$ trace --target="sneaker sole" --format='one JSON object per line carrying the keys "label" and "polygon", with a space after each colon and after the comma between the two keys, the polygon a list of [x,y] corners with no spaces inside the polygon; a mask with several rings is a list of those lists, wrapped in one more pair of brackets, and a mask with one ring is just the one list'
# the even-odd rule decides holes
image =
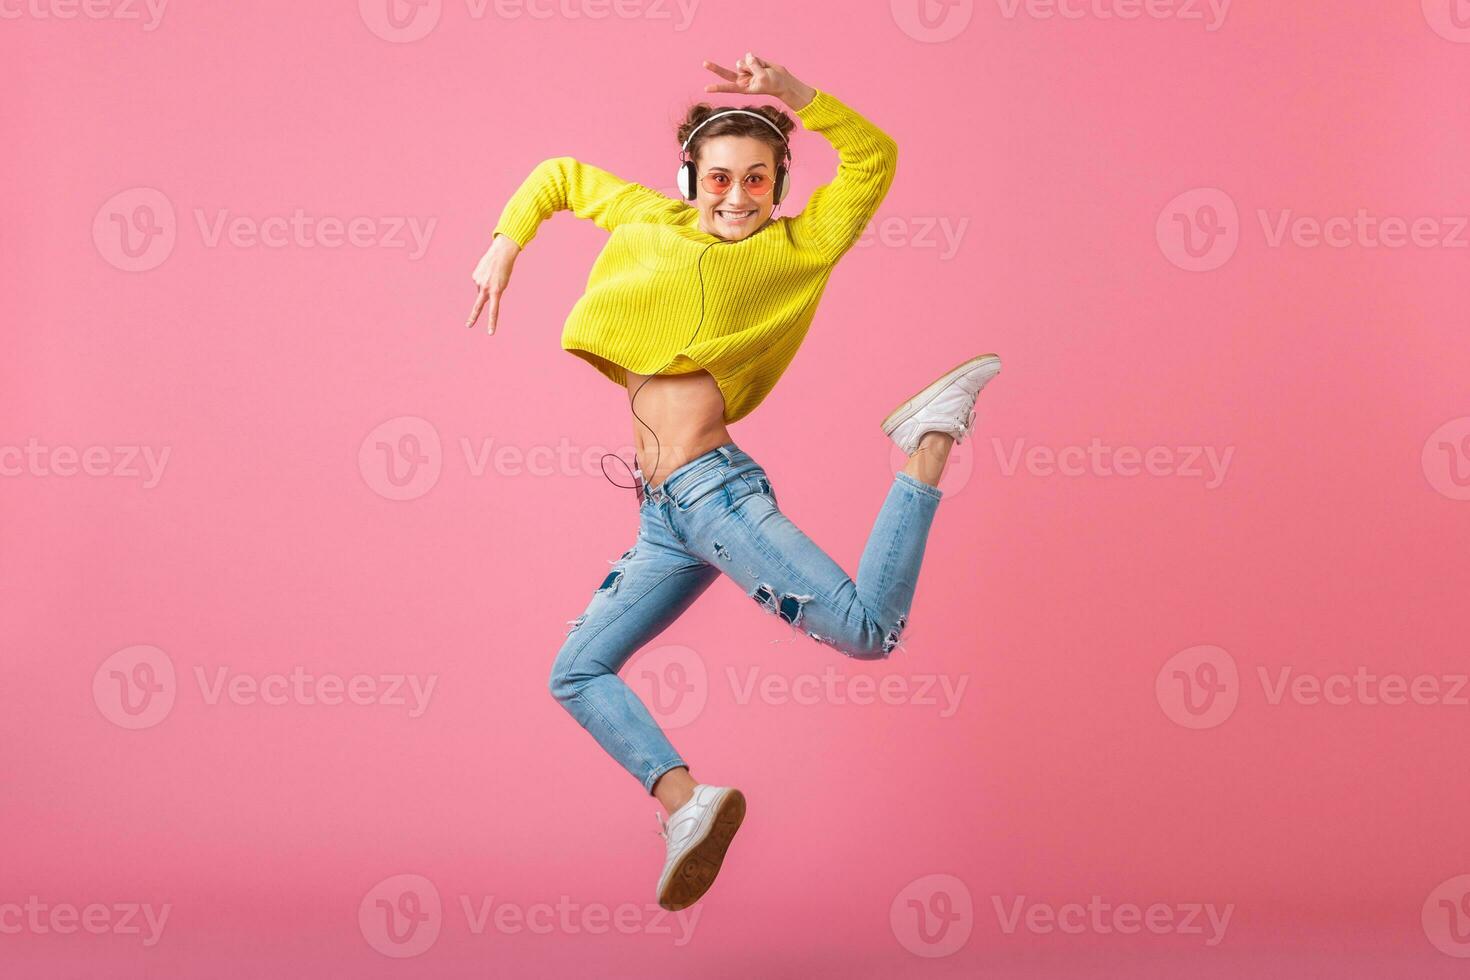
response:
{"label": "sneaker sole", "polygon": [[658,897],[659,906],[670,911],[679,911],[697,902],[708,890],[717,876],[731,841],[743,822],[746,809],[746,801],[741,790],[733,789],[718,804],[714,817],[700,839],[690,847],[672,870]]}
{"label": "sneaker sole", "polygon": [[1000,360],[998,354],[986,353],[972,358],[958,365],[902,403],[883,420],[881,427],[885,435],[891,435],[896,428],[915,414],[931,400],[934,394],[946,387],[956,378],[970,369],[985,362],[993,361],[999,366]]}

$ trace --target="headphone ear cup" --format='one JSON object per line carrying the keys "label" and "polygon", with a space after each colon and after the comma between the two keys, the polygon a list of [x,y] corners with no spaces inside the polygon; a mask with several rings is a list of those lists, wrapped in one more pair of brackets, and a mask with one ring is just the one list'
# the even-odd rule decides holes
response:
{"label": "headphone ear cup", "polygon": [[691,161],[687,161],[680,165],[677,180],[677,186],[685,200],[691,201],[696,199],[697,195],[695,188],[695,182],[697,174],[695,164]]}
{"label": "headphone ear cup", "polygon": [[775,194],[773,204],[778,205],[782,203],[788,194],[790,186],[790,174],[788,169],[783,165],[777,167],[777,175],[774,193]]}

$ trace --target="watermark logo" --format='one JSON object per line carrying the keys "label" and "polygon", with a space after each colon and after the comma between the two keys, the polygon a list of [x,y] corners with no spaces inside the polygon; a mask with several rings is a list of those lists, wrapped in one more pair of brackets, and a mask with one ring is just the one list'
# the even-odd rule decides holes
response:
{"label": "watermark logo", "polygon": [[358,922],[361,933],[369,945],[382,955],[394,958],[408,958],[420,955],[433,946],[441,930],[443,914],[439,892],[430,880],[418,874],[398,874],[385,879],[373,886],[361,900],[358,911]]}
{"label": "watermark logo", "polygon": [[1036,20],[1060,19],[1074,21],[1089,19],[1100,21],[1173,20],[1185,23],[1201,23],[1208,33],[1217,32],[1224,24],[1233,0],[996,0],[1002,16],[1009,21],[1022,16]]}
{"label": "watermark logo", "polygon": [[370,31],[381,39],[394,43],[410,43],[426,36],[437,26],[442,12],[442,0],[359,0],[359,12],[363,21]]}
{"label": "watermark logo", "polygon": [[[1276,209],[1257,208],[1255,214],[1267,249],[1299,248],[1368,249],[1470,249],[1470,215],[1379,215],[1362,206],[1353,213],[1324,217],[1299,214],[1290,208]],[[1161,251],[1172,264],[1189,271],[1203,272],[1218,269],[1234,255],[1243,233],[1238,209],[1231,196],[1216,188],[1198,188],[1178,196],[1161,211],[1156,224],[1156,235]]]}
{"label": "watermark logo", "polygon": [[1217,646],[1201,645],[1179,651],[1165,663],[1156,676],[1155,691],[1157,701],[1166,716],[1184,728],[1205,729],[1219,726],[1229,718],[1237,706],[1241,687],[1236,662],[1228,652]]}
{"label": "watermark logo", "polygon": [[[1379,674],[1362,664],[1350,671],[1320,674],[1296,670],[1291,664],[1272,667],[1257,665],[1255,672],[1265,704],[1275,708],[1288,703],[1300,706],[1429,706],[1470,707],[1470,673]],[[1231,716],[1245,688],[1234,659],[1220,647],[1200,646],[1181,651],[1167,662],[1156,677],[1156,696],[1166,715],[1180,726],[1197,729],[1217,727]]]}
{"label": "watermark logo", "polygon": [[424,219],[411,215],[356,215],[345,218],[334,215],[314,215],[297,206],[288,214],[269,215],[260,219],[251,215],[234,214],[227,208],[214,208],[212,214],[201,208],[193,208],[193,215],[204,246],[213,250],[223,243],[237,249],[263,248],[272,249],[337,249],[345,247],[364,249],[405,250],[409,261],[417,261],[426,254],[438,220],[435,216]]}
{"label": "watermark logo", "polygon": [[135,730],[158,725],[171,711],[177,696],[176,674],[172,660],[163,650],[150,645],[135,645],[117,651],[104,660],[93,675],[93,698],[103,717],[122,728]]}
{"label": "watermark logo", "polygon": [[143,947],[154,947],[160,941],[173,906],[168,902],[156,907],[150,903],[121,902],[112,904],[90,903],[83,906],[68,902],[47,903],[35,895],[29,895],[25,903],[0,902],[0,935],[73,935],[79,932],[96,935],[140,936]]}
{"label": "watermark logo", "polygon": [[698,906],[672,913],[653,903],[642,906],[627,902],[614,907],[601,903],[579,903],[565,895],[559,896],[556,903],[540,902],[526,904],[496,900],[496,896],[477,896],[461,895],[459,899],[470,934],[478,936],[493,926],[495,932],[504,935],[527,933],[534,935],[604,935],[611,931],[624,935],[645,935],[670,936],[676,948],[688,945],[704,908]]}
{"label": "watermark logo", "polygon": [[1439,36],[1456,43],[1470,43],[1470,0],[1421,0],[1424,15],[1430,26]]}
{"label": "watermark logo", "polygon": [[169,0],[9,0],[0,4],[0,20],[18,20],[24,18],[39,20],[74,20],[80,16],[90,20],[139,21],[144,32],[152,32],[160,25]]}
{"label": "watermark logo", "polygon": [[173,448],[166,445],[156,450],[150,445],[88,446],[77,447],[69,445],[44,446],[34,437],[30,437],[24,447],[17,445],[0,445],[0,477],[66,478],[82,474],[92,477],[142,478],[142,489],[152,489],[159,485]]}
{"label": "watermark logo", "polygon": [[924,43],[939,43],[953,39],[967,28],[973,16],[974,0],[890,0],[890,11],[896,25],[909,37]]}
{"label": "watermark logo", "polygon": [[1240,223],[1238,209],[1231,196],[1218,188],[1204,187],[1187,191],[1174,198],[1161,210],[1156,223],[1156,237],[1160,250],[1172,264],[1187,271],[1202,272],[1217,269],[1229,261],[1238,248],[1240,237]]}
{"label": "watermark logo", "polygon": [[[599,903],[580,903],[563,894],[554,902],[518,903],[493,895],[459,894],[456,903],[463,915],[465,932],[478,937],[490,932],[500,935],[602,935],[606,934],[670,936],[677,948],[690,943],[703,909],[697,907],[670,913],[653,903],[641,906],[627,902],[614,907]],[[421,955],[434,945],[451,915],[433,882],[419,874],[398,874],[377,883],[364,897],[358,907],[359,930],[369,945],[380,954],[394,958],[409,958]]]}
{"label": "watermark logo", "polygon": [[887,215],[870,221],[858,235],[855,247],[861,250],[875,246],[887,249],[913,249],[923,251],[935,251],[937,260],[943,262],[951,260],[958,252],[970,222],[970,217],[960,217],[954,220],[947,216],[912,216]]}
{"label": "watermark logo", "polygon": [[750,667],[743,672],[732,666],[725,669],[736,704],[745,705],[755,700],[772,705],[796,704],[805,706],[818,704],[862,706],[880,704],[891,707],[910,706],[935,709],[940,718],[951,718],[957,713],[970,679],[968,675],[953,676],[945,674],[888,674],[880,677],[869,673],[848,673],[830,665],[819,673],[802,673],[791,676]]}
{"label": "watermark logo", "polygon": [[691,725],[702,713],[708,701],[709,689],[708,671],[704,661],[697,651],[687,646],[672,644],[655,647],[642,653],[629,669],[627,680],[629,685],[642,700],[664,729],[671,730]]}
{"label": "watermark logo", "polygon": [[[437,674],[354,674],[346,677],[331,672],[315,674],[298,665],[288,673],[275,672],[258,676],[234,671],[224,665],[209,671],[197,664],[192,669],[204,704],[213,707],[225,702],[239,706],[266,705],[380,706],[406,709],[409,718],[419,718],[426,712],[439,678]],[[121,649],[108,657],[93,674],[93,699],[104,718],[125,729],[149,728],[161,722],[171,712],[180,691],[175,665],[168,655],[155,646],[141,645]]]}
{"label": "watermark logo", "polygon": [[[409,261],[418,261],[427,251],[438,221],[437,217],[357,215],[346,217],[310,214],[298,206],[289,213],[262,217],[234,214],[227,208],[207,209],[195,207],[191,211],[204,248],[334,249],[338,248],[404,250]],[[98,209],[93,222],[93,240],[99,254],[112,266],[127,272],[145,272],[158,267],[172,255],[180,230],[172,201],[156,188],[134,187],[115,194]]]}
{"label": "watermark logo", "polygon": [[383,422],[367,434],[359,448],[358,460],[360,473],[370,489],[387,499],[399,501],[415,499],[429,492],[437,483],[442,469],[443,457],[439,434],[433,424],[417,416],[399,416]]}
{"label": "watermark logo", "polygon": [[938,958],[951,955],[965,946],[974,928],[974,911],[971,893],[963,881],[955,876],[946,874],[930,874],[910,882],[894,898],[890,907],[890,926],[897,941],[909,952],[924,958]]}
{"label": "watermark logo", "polygon": [[[947,497],[954,497],[968,485],[974,473],[976,466],[975,444],[973,439],[967,438],[964,442],[957,445],[952,445],[937,487]],[[895,474],[906,466],[909,458],[896,443],[890,441],[889,446],[888,465],[889,471]]]}
{"label": "watermark logo", "polygon": [[177,221],[172,202],[163,192],[151,187],[133,187],[115,194],[102,204],[94,216],[93,229],[94,244],[103,259],[120,270],[130,272],[144,272],[160,266],[172,253],[177,240]]}
{"label": "watermark logo", "polygon": [[438,680],[438,674],[356,674],[346,677],[336,673],[312,674],[299,664],[289,673],[270,673],[260,676],[243,673],[231,673],[229,667],[215,668],[212,679],[203,667],[195,665],[194,674],[205,703],[214,707],[226,699],[230,704],[245,706],[260,704],[279,706],[291,704],[337,706],[345,704],[407,708],[408,718],[420,718],[426,711]]}
{"label": "watermark logo", "polygon": [[1000,895],[992,895],[991,900],[1001,931],[1010,936],[1023,929],[1028,933],[1042,935],[1057,933],[1069,935],[1133,935],[1146,930],[1155,935],[1201,936],[1205,946],[1215,947],[1223,940],[1235,908],[1233,902],[1220,907],[1212,903],[1152,903],[1145,907],[1129,902],[1113,904],[1094,894],[1087,903],[1074,902],[1057,905],[1041,902],[1028,902],[1026,895],[1004,900]]}
{"label": "watermark logo", "polygon": [[[648,222],[627,222],[616,228],[616,257],[627,257],[652,274],[656,282],[661,277],[675,277],[694,286],[697,291],[701,270],[706,277],[706,291],[708,287],[712,255],[706,254],[706,246],[686,237],[669,224]],[[683,199],[680,191],[673,184],[657,188],[657,193],[669,200],[666,206],[677,211],[681,206],[693,210],[694,204]]]}
{"label": "watermark logo", "polygon": [[1426,936],[1433,946],[1446,955],[1458,958],[1470,958],[1470,873],[1447,879],[1432,890],[1421,908],[1421,923]]}
{"label": "watermark logo", "polygon": [[[610,447],[597,444],[580,444],[563,437],[556,442],[521,446],[492,437],[441,437],[432,421],[406,414],[375,425],[358,447],[359,471],[366,485],[377,494],[393,500],[412,500],[424,495],[435,486],[447,468],[469,478],[595,478],[598,483],[618,484],[621,472],[631,476],[633,469],[627,462],[636,456],[632,444]],[[663,444],[665,454],[678,448]],[[0,446],[0,465],[5,460]],[[627,469],[618,468],[619,459]]]}
{"label": "watermark logo", "polygon": [[1360,207],[1353,216],[1337,215],[1322,219],[1309,215],[1299,215],[1289,208],[1272,213],[1266,209],[1257,209],[1257,215],[1266,245],[1273,249],[1284,248],[1288,242],[1297,248],[1312,249],[1324,246],[1332,248],[1399,249],[1405,247],[1459,249],[1470,248],[1470,238],[1466,234],[1470,219],[1465,216],[1420,216],[1411,218],[1396,215],[1380,216]]}
{"label": "watermark logo", "polygon": [[[466,16],[473,21],[480,21],[492,16],[501,21],[528,20],[599,21],[610,19],[673,23],[673,31],[682,32],[690,28],[700,0],[464,0]],[[438,26],[442,12],[442,0],[359,0],[359,13],[365,25],[376,36],[391,43],[410,43],[424,38]]]}
{"label": "watermark logo", "polygon": [[1205,489],[1214,490],[1223,484],[1236,448],[1199,445],[1172,446],[1156,445],[1146,447],[1107,445],[1095,436],[1086,446],[1076,444],[1059,447],[1028,444],[1019,437],[1007,448],[1000,438],[992,438],[992,445],[1001,474],[1009,478],[1022,469],[1034,477],[1132,477],[1146,476],[1160,478],[1201,480]]}
{"label": "watermark logo", "polygon": [[1470,417],[1462,417],[1448,421],[1435,430],[1425,442],[1422,453],[1422,467],[1427,480],[1436,491],[1453,500],[1470,500]]}
{"label": "watermark logo", "polygon": [[1277,706],[1288,700],[1301,706],[1332,705],[1398,706],[1412,703],[1420,706],[1441,705],[1455,707],[1470,707],[1466,692],[1470,674],[1420,674],[1409,676],[1398,674],[1377,675],[1361,664],[1352,674],[1338,673],[1323,675],[1296,672],[1292,666],[1282,666],[1272,671],[1264,666],[1257,666],[1257,675],[1268,704]]}

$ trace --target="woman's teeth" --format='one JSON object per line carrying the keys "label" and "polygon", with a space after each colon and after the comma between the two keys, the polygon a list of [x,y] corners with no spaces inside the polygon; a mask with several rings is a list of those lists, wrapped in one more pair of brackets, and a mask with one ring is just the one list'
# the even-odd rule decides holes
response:
{"label": "woman's teeth", "polygon": [[728,211],[722,210],[716,212],[722,217],[729,221],[740,221],[752,216],[755,212],[754,210],[742,211]]}

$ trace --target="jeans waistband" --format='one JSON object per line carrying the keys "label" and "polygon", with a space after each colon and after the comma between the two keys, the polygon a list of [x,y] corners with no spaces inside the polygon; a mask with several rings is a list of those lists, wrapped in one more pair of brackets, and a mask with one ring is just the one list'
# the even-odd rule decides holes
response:
{"label": "jeans waistband", "polygon": [[[698,479],[700,475],[712,467],[721,464],[731,466],[744,462],[751,461],[750,457],[733,442],[729,442],[708,451],[678,467],[655,487],[643,484],[646,494],[656,500],[672,496],[677,499],[682,491]],[[644,479],[640,467],[637,472],[640,483]]]}

